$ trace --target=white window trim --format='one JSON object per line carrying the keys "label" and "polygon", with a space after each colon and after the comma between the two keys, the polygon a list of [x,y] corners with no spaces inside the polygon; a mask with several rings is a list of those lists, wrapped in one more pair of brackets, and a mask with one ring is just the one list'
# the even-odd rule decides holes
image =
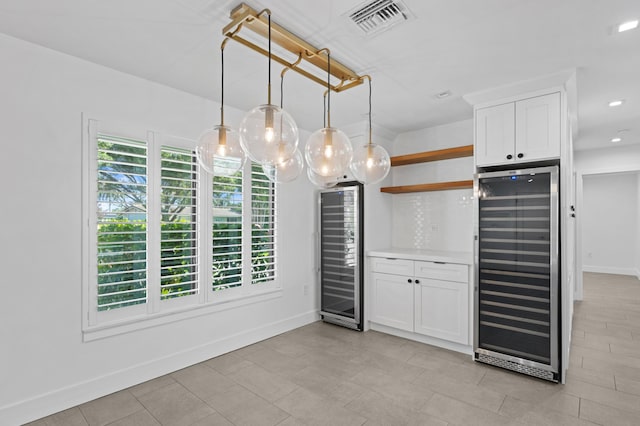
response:
{"label": "white window trim", "polygon": [[[160,178],[153,175],[159,173],[160,151],[163,146],[194,149],[195,141],[166,135],[130,125],[93,119],[83,113],[82,122],[82,278],[82,335],[85,342],[210,314],[282,297],[283,291],[276,263],[274,280],[251,285],[251,163],[245,164],[243,185],[243,278],[241,286],[214,292],[211,285],[212,225],[211,207],[212,203],[212,177],[201,170],[199,174],[197,203],[199,210],[197,214],[199,262],[199,290],[197,294],[166,300],[160,298],[160,268],[148,267],[147,282],[147,303],[103,312],[97,312],[97,288],[95,280],[97,273],[97,249],[92,231],[96,228],[97,201],[94,187],[97,177],[97,146],[95,139],[99,133],[110,134],[147,142],[148,168],[148,182],[158,182]],[[149,247],[159,246],[160,232],[160,219],[148,214],[147,223],[148,266],[159,265],[159,253]],[[148,186],[148,205],[160,205],[158,189]],[[278,251],[278,191],[275,193],[275,259]],[[158,163],[151,166],[151,160]]]}

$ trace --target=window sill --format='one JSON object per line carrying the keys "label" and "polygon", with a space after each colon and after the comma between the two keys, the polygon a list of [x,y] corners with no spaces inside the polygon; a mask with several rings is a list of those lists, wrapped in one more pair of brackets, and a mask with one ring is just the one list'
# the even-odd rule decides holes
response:
{"label": "window sill", "polygon": [[109,337],[158,326],[174,322],[197,317],[266,301],[282,297],[283,292],[282,288],[271,288],[266,290],[249,294],[245,294],[210,302],[205,304],[193,305],[171,310],[138,316],[103,324],[84,328],[83,330],[83,342],[89,342]]}

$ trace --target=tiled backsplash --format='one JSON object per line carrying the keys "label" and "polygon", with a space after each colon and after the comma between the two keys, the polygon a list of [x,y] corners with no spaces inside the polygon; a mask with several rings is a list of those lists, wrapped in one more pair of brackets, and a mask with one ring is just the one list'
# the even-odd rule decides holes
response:
{"label": "tiled backsplash", "polygon": [[470,188],[463,190],[456,190],[394,195],[393,201],[393,213],[392,246],[400,248],[408,248],[459,251],[473,251],[473,205],[472,200],[473,192]]}

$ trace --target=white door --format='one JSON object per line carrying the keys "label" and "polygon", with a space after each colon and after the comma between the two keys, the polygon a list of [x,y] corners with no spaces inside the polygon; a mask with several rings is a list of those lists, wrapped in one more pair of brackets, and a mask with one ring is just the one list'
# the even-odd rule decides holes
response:
{"label": "white door", "polygon": [[477,109],[475,120],[475,135],[476,135],[474,152],[477,166],[485,166],[509,163],[514,161],[515,155],[514,151],[515,143],[515,106],[513,102],[500,105]]}
{"label": "white door", "polygon": [[560,157],[560,149],[561,131],[560,92],[532,98],[516,102],[515,107],[515,120],[516,126],[515,135],[515,161],[522,162]]}
{"label": "white door", "polygon": [[410,277],[377,273],[372,273],[371,298],[371,313],[370,320],[376,323],[412,332],[414,323],[413,305],[414,291],[414,280]]}
{"label": "white door", "polygon": [[416,294],[415,299],[415,332],[458,343],[469,345],[469,306],[468,283],[447,281],[419,278],[419,284],[415,285]]}

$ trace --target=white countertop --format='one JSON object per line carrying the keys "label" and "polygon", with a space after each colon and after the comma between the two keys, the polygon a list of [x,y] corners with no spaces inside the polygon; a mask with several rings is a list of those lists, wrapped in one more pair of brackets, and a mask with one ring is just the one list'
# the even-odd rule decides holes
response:
{"label": "white countertop", "polygon": [[422,261],[441,262],[472,265],[473,261],[473,257],[472,252],[464,252],[422,249],[390,248],[385,249],[371,250],[367,252],[367,256],[372,257],[377,257],[394,258],[412,260]]}

